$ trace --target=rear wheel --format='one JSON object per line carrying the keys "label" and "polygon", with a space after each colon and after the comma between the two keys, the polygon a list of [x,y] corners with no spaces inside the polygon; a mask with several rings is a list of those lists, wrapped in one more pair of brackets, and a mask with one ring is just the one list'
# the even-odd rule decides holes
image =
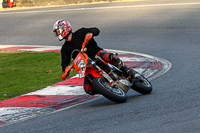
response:
{"label": "rear wheel", "polygon": [[95,78],[94,77],[93,82],[92,84],[95,89],[101,94],[107,98],[115,102],[122,103],[127,101],[127,97],[124,91],[119,87],[115,88],[110,85],[111,84],[104,79],[102,78]]}
{"label": "rear wheel", "polygon": [[135,80],[133,85],[132,88],[133,89],[138,92],[144,95],[149,94],[152,92],[152,86],[150,82],[142,75],[137,76],[134,80]]}

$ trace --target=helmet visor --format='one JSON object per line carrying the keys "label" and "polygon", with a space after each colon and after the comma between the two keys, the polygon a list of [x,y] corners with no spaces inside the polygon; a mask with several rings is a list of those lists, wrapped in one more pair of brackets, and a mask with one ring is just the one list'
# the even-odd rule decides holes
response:
{"label": "helmet visor", "polygon": [[55,29],[54,32],[55,37],[57,37],[60,41],[64,38],[60,35],[62,34],[64,30],[61,28],[59,29]]}

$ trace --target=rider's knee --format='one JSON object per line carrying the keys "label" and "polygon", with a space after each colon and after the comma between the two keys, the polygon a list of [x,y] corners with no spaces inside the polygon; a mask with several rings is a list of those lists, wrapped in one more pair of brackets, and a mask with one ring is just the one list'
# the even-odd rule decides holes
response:
{"label": "rider's knee", "polygon": [[102,58],[105,62],[112,64],[116,64],[119,59],[119,57],[115,54],[106,52],[105,50],[102,50],[98,52],[97,55],[98,56]]}

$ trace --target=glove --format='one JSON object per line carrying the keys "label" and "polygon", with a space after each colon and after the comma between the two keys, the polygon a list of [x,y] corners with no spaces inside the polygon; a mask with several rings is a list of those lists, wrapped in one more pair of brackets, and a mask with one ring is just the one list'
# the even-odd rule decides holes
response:
{"label": "glove", "polygon": [[67,76],[68,78],[70,71],[72,67],[70,66],[69,66],[67,67],[66,68],[64,72],[61,76],[62,79],[65,80]]}
{"label": "glove", "polygon": [[93,36],[93,34],[91,33],[87,33],[85,37],[85,39],[89,39],[90,40]]}
{"label": "glove", "polygon": [[93,35],[92,33],[87,33],[84,40],[84,45],[82,45],[82,49],[87,45],[88,41],[92,39]]}

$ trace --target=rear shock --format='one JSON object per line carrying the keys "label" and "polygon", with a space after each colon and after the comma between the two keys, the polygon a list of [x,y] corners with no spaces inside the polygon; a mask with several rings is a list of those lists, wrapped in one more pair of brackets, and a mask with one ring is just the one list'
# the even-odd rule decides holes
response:
{"label": "rear shock", "polygon": [[112,68],[106,63],[101,59],[98,58],[96,61],[96,65],[100,67],[100,69],[104,70],[115,82],[118,78],[118,77],[115,73],[114,74]]}
{"label": "rear shock", "polygon": [[109,65],[105,63],[100,59],[99,58],[96,60],[96,64],[109,75],[112,74],[112,70]]}

